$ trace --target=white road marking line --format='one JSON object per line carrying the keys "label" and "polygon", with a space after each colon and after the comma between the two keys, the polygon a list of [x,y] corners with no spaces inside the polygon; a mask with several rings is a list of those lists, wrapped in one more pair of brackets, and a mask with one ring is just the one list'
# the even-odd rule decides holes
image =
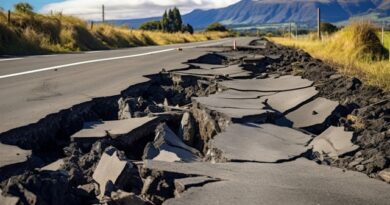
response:
{"label": "white road marking line", "polygon": [[[171,49],[167,49],[149,52],[145,53],[129,55],[125,56],[114,57],[99,59],[84,61],[67,64],[55,66],[44,68],[38,69],[22,72],[11,74],[4,75],[0,76],[0,79],[3,79],[18,76],[30,74],[35,73],[63,68],[73,67],[74,66],[87,64],[100,62],[116,60],[122,59],[139,57],[149,55],[167,52],[174,51],[177,49],[175,48],[169,48]],[[181,47],[184,48],[193,48],[203,46],[208,46],[220,44],[226,42],[224,41],[220,42],[214,43],[200,45]]]}
{"label": "white road marking line", "polygon": [[89,51],[84,53],[88,54],[97,53],[104,52],[102,51]]}
{"label": "white road marking line", "polygon": [[0,59],[0,62],[5,61],[9,61],[20,60],[24,58],[9,58],[7,59]]}
{"label": "white road marking line", "polygon": [[49,54],[47,55],[40,55],[37,57],[52,57],[57,56],[59,55],[53,54]]}

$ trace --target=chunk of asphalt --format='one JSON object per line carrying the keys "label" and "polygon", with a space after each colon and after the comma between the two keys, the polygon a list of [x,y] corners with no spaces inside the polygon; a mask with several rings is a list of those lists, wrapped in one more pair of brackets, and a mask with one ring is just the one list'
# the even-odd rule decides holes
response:
{"label": "chunk of asphalt", "polygon": [[100,197],[103,197],[107,192],[111,192],[113,190],[107,190],[110,184],[114,186],[118,186],[120,188],[127,184],[130,176],[131,178],[131,170],[134,166],[127,158],[121,155],[117,149],[113,147],[108,147],[104,152],[92,176],[93,179],[99,184],[100,192]]}
{"label": "chunk of asphalt", "polygon": [[154,129],[154,128],[158,123],[158,119],[155,117],[143,117],[141,118],[134,118],[122,120],[111,121],[89,122],[84,124],[84,128],[78,132],[71,136],[71,140],[75,142],[95,142],[96,140],[108,137],[119,140],[126,144],[130,144],[144,136],[142,133],[144,133]]}
{"label": "chunk of asphalt", "polygon": [[259,98],[263,96],[269,96],[277,93],[275,92],[265,92],[247,91],[241,91],[229,89],[215,94],[213,95],[212,96],[216,98],[227,99],[254,99]]}
{"label": "chunk of asphalt", "polygon": [[277,124],[284,125],[292,126],[298,128],[308,128],[312,127],[326,123],[327,119],[329,119],[336,110],[339,105],[338,102],[330,100],[320,97],[302,106],[296,110],[286,115],[285,117],[288,121],[281,119],[277,120]]}
{"label": "chunk of asphalt", "polygon": [[226,118],[234,122],[263,122],[270,116],[275,114],[274,111],[270,110],[262,109],[251,109],[231,108],[223,108],[211,107],[207,107],[207,109],[215,111],[219,113],[225,117]]}
{"label": "chunk of asphalt", "polygon": [[339,204],[350,204],[363,205],[370,204],[387,205],[390,200],[390,186],[381,181],[368,178],[365,174],[351,171],[343,171],[342,169],[319,165],[309,160],[300,158],[294,161],[282,163],[219,163],[213,164],[205,162],[187,163],[174,163],[155,161],[145,161],[143,168],[147,170],[189,175],[206,176],[213,178],[221,179],[221,181],[206,184],[200,187],[193,187],[180,194],[180,197],[167,200],[163,204],[170,205],[187,204],[185,205],[206,204],[215,205],[223,203],[227,205],[240,204],[254,205],[261,204],[270,204],[281,205],[285,204],[298,205],[303,205],[322,204],[326,205]]}
{"label": "chunk of asphalt", "polygon": [[262,55],[257,55],[257,54],[255,55],[250,56],[252,55],[250,55],[246,57],[243,59],[244,63],[248,64],[252,63],[256,63],[261,61],[266,60],[266,57]]}
{"label": "chunk of asphalt", "polygon": [[1,155],[0,162],[0,168],[7,167],[5,166],[10,166],[20,164],[26,162],[30,156],[31,158],[32,152],[31,150],[24,150],[18,147],[19,146],[8,145],[1,143],[0,144],[0,157]]}
{"label": "chunk of asphalt", "polygon": [[318,152],[322,160],[324,156],[330,157],[336,159],[340,156],[353,151],[359,148],[359,146],[352,143],[351,141],[353,137],[353,132],[344,131],[344,127],[337,127],[331,126],[320,135],[313,139],[309,146],[313,148],[313,152]]}
{"label": "chunk of asphalt", "polygon": [[112,192],[111,195],[111,201],[118,205],[141,205],[150,204],[145,200],[133,193],[126,192],[122,190],[117,190],[119,191]]}
{"label": "chunk of asphalt", "polygon": [[253,91],[274,92],[287,91],[305,88],[312,86],[314,82],[304,79],[298,76],[294,76],[288,75],[277,78],[255,79],[245,80],[241,80],[223,81],[218,83],[223,87],[243,91]]}
{"label": "chunk of asphalt", "polygon": [[65,164],[64,159],[58,159],[58,160],[41,168],[40,167],[40,171],[59,171]]}
{"label": "chunk of asphalt", "polygon": [[238,65],[231,65],[226,67],[211,69],[193,69],[178,71],[174,71],[173,73],[185,74],[192,75],[192,74],[199,75],[219,76],[229,76],[234,74],[247,73],[247,71],[243,70],[243,69],[240,65],[236,64]]}
{"label": "chunk of asphalt", "polygon": [[264,107],[261,100],[259,99],[225,99],[221,100],[220,98],[215,97],[211,95],[207,97],[196,97],[192,98],[193,100],[194,101],[208,107],[225,108],[250,109],[263,109]]}
{"label": "chunk of asphalt", "polygon": [[152,159],[162,161],[174,162],[175,161],[189,162],[196,161],[201,161],[201,153],[197,150],[185,144],[166,124],[161,124],[156,130],[156,135],[155,139],[153,143],[148,143],[144,150],[143,159]]}
{"label": "chunk of asphalt", "polygon": [[219,150],[223,155],[218,157],[228,161],[238,161],[261,162],[273,163],[275,162],[289,160],[299,156],[307,150],[306,144],[311,140],[311,136],[287,127],[282,127],[271,124],[263,124],[259,125],[249,124],[232,124],[226,128],[225,132],[218,134],[210,143],[212,148]]}
{"label": "chunk of asphalt", "polygon": [[188,146],[193,146],[195,138],[196,126],[195,120],[192,115],[188,112],[185,112],[181,120],[179,130],[179,135],[185,144],[190,145]]}
{"label": "chunk of asphalt", "polygon": [[262,97],[261,98],[262,101],[267,103],[271,108],[276,110],[282,113],[285,113],[298,107],[317,96],[319,92],[313,87],[307,87],[309,88],[305,88],[291,91],[281,92],[275,94]]}
{"label": "chunk of asphalt", "polygon": [[224,65],[214,64],[196,63],[190,63],[187,65],[191,65],[190,66],[199,68],[204,69],[210,69],[208,70],[219,68],[224,68],[228,66]]}
{"label": "chunk of asphalt", "polygon": [[13,196],[4,196],[2,195],[2,191],[0,188],[0,203],[3,205],[17,205],[19,203],[20,199],[19,197]]}

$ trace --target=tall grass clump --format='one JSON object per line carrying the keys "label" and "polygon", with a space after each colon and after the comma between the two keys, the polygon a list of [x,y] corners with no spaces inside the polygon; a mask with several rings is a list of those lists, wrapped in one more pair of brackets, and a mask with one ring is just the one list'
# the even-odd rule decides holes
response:
{"label": "tall grass clump", "polygon": [[368,22],[362,21],[358,22],[354,22],[337,32],[330,35],[324,36],[322,40],[315,39],[309,36],[297,39],[283,38],[270,38],[274,42],[293,47],[302,49],[314,56],[336,66],[342,73],[353,76],[357,76],[361,78],[371,85],[377,86],[390,91],[390,65],[388,49],[383,46],[377,34],[378,32],[378,28],[376,28]]}
{"label": "tall grass clump", "polygon": [[352,61],[359,60],[369,61],[376,60],[381,60],[387,57],[387,53],[376,33],[376,29],[373,25],[365,21],[360,22],[354,22],[337,33],[331,38],[327,48],[328,51],[335,51],[344,58],[348,58]]}

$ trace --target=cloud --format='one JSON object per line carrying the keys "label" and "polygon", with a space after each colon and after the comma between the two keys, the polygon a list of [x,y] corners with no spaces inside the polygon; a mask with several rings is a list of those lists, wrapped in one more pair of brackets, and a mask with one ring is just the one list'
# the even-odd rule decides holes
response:
{"label": "cloud", "polygon": [[195,9],[207,9],[224,7],[239,1],[240,0],[66,0],[62,2],[52,3],[44,6],[41,11],[43,13],[48,13],[51,11],[58,12],[62,12],[65,14],[75,15],[85,19],[96,20],[101,19],[101,8],[104,3],[105,6],[106,19],[125,19],[140,18],[160,16],[167,9],[176,6],[180,9],[182,13],[187,13]]}

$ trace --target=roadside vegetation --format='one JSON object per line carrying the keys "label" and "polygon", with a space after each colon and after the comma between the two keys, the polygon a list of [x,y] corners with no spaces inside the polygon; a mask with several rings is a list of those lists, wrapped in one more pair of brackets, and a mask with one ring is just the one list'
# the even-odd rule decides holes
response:
{"label": "roadside vegetation", "polygon": [[206,31],[210,32],[213,31],[227,32],[228,30],[225,26],[219,23],[213,23],[209,25],[206,29]]}
{"label": "roadside vegetation", "polygon": [[385,90],[390,91],[390,65],[389,56],[390,32],[386,33],[385,46],[381,45],[378,29],[369,23],[367,22],[354,22],[338,31],[335,31],[332,27],[331,30],[335,32],[323,35],[322,40],[318,40],[315,34],[310,34],[303,37],[296,38],[280,37],[271,37],[270,39],[275,42],[284,45],[302,49],[309,53],[313,56],[335,65],[342,73],[353,76],[357,76],[365,80],[368,84],[381,87]]}
{"label": "roadside vegetation", "polygon": [[180,32],[185,33],[187,32],[193,35],[194,31],[193,27],[189,24],[183,24],[181,14],[178,8],[174,7],[174,8],[164,12],[164,13],[161,20],[159,21],[153,21],[147,22],[141,25],[140,28],[142,30],[146,30],[161,31],[171,33],[175,33]]}
{"label": "roadside vegetation", "polygon": [[182,30],[183,28],[187,29],[187,25],[181,25],[180,30],[169,30],[147,31],[152,29],[140,30],[134,30],[127,27],[101,23],[92,25],[89,23],[76,17],[63,15],[61,13],[57,13],[50,15],[45,15],[34,13],[31,5],[24,3],[15,4],[14,10],[11,14],[11,19],[8,24],[7,12],[0,10],[0,55],[16,55],[35,54],[52,53],[109,49],[121,48],[152,45],[163,45],[168,44],[193,42],[218,39],[230,36],[231,34],[227,32],[200,32],[194,33],[189,30]]}

